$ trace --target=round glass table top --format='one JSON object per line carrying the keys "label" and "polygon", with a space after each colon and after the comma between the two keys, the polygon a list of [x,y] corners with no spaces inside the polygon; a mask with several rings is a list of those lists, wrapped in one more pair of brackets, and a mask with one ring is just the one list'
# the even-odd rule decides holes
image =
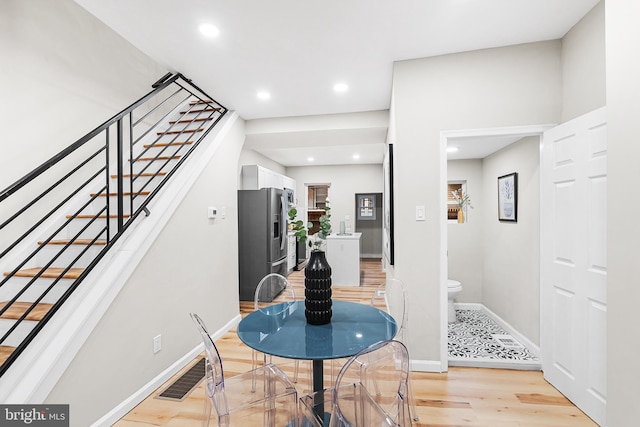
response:
{"label": "round glass table top", "polygon": [[242,319],[237,328],[237,333],[241,341],[250,347],[263,353],[292,359],[321,360],[350,357],[370,345],[380,341],[391,339],[395,336],[397,329],[396,323],[390,315],[372,306],[358,303],[333,300],[331,322],[325,325],[311,325],[306,322],[304,301],[288,302],[277,304],[252,312]]}

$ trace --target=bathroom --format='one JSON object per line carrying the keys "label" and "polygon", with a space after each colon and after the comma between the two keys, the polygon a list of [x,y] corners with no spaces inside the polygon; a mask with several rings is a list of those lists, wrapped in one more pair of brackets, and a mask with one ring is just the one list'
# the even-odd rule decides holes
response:
{"label": "bathroom", "polygon": [[[473,143],[482,144],[487,143],[487,150],[492,154],[470,154],[463,152],[470,146],[461,138],[449,138],[447,146],[461,148],[458,152],[448,154],[447,175],[451,189],[461,188],[470,198],[470,205],[464,211],[464,222],[459,222],[452,214],[448,220],[448,275],[450,284],[459,286],[448,295],[455,298],[455,321],[449,324],[449,366],[504,367],[518,369],[540,369],[539,353],[540,331],[539,283],[540,199],[539,162],[540,139],[538,135],[518,137],[504,135],[483,137]],[[517,209],[508,222],[498,217],[498,178],[517,173]],[[489,148],[489,142],[503,147],[496,150]],[[456,201],[450,197],[451,207],[457,207]]]}

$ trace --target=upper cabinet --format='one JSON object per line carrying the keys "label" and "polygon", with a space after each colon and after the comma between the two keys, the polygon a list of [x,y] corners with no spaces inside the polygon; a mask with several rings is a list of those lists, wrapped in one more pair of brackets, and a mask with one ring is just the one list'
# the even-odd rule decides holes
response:
{"label": "upper cabinet", "polygon": [[296,180],[258,165],[242,165],[242,188],[246,190],[255,190],[263,188],[270,188],[291,189],[295,194],[296,186]]}

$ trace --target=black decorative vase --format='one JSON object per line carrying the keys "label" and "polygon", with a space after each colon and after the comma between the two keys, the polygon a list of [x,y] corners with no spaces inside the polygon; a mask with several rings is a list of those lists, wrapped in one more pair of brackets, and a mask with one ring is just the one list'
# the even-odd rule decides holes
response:
{"label": "black decorative vase", "polygon": [[332,302],[331,298],[332,294],[331,283],[331,268],[328,263],[325,256],[325,252],[321,251],[312,251],[307,265],[305,268],[305,315],[308,323],[314,325],[322,325],[330,322],[332,315]]}

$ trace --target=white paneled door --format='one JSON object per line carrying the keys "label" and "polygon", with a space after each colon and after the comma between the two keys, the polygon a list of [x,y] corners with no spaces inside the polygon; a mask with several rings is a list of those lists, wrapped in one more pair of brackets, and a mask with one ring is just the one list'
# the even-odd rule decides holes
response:
{"label": "white paneled door", "polygon": [[541,344],[542,365],[545,378],[601,426],[605,426],[606,406],[606,320],[607,302],[606,298],[607,276],[607,162],[606,111],[604,107],[546,131],[543,136],[541,210]]}

